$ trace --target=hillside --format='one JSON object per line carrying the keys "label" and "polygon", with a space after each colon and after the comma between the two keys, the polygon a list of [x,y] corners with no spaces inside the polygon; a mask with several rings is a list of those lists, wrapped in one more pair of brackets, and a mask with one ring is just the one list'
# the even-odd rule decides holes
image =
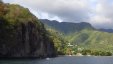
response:
{"label": "hillside", "polygon": [[65,40],[69,42],[67,43],[71,43],[73,46],[77,47],[76,46],[81,48],[85,50],[93,50],[104,51],[108,51],[113,53],[113,49],[112,51],[113,47],[112,48],[113,44],[113,33],[106,32],[102,31],[100,31],[96,29],[92,26],[91,25],[91,24],[83,22],[82,23],[78,23],[62,22],[60,23],[56,21],[52,21],[46,20],[41,19],[40,21],[42,21],[45,25],[46,27],[47,25],[46,29],[52,29],[57,31],[58,32],[64,34],[62,35]]}
{"label": "hillside", "polygon": [[70,35],[66,36],[66,39],[68,39],[68,41],[75,45],[77,45],[81,47],[81,48],[93,50],[100,50],[113,52],[112,50],[113,46],[112,48],[113,44],[113,39],[112,41],[113,37],[113,34],[111,33],[103,32],[92,30],[88,31],[90,30],[83,30],[78,33],[74,33]]}
{"label": "hillside", "polygon": [[43,24],[32,14],[30,12],[27,8],[23,8],[22,6],[11,4],[5,4],[2,2],[0,2],[0,58],[5,57],[5,58],[10,57],[8,58],[17,57],[19,58],[24,57],[41,57],[39,58],[47,57],[51,57],[56,56],[56,51],[54,47],[54,43],[49,36],[47,31],[45,29]]}

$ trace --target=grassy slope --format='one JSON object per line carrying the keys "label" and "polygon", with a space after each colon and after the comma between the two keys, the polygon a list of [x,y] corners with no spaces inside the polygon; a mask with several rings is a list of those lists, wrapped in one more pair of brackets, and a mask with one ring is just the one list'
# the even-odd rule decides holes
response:
{"label": "grassy slope", "polygon": [[66,39],[70,40],[68,41],[76,45],[78,45],[86,49],[97,50],[109,51],[113,52],[112,50],[113,48],[113,33],[102,32],[94,30],[83,30],[77,33],[74,33],[70,35],[66,36]]}

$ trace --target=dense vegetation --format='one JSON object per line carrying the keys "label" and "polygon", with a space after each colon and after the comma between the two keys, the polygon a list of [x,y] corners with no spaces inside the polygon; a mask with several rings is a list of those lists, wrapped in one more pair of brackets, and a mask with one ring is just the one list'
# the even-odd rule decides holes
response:
{"label": "dense vegetation", "polygon": [[73,36],[69,35],[65,38],[70,40],[68,41],[70,42],[74,45],[79,45],[81,48],[88,49],[101,51],[99,50],[103,51],[106,51],[113,52],[112,50],[113,46],[112,48],[113,44],[113,39],[112,41],[113,37],[113,34],[111,33],[104,32],[100,32],[95,30],[89,30],[91,31],[87,30],[83,30],[78,33],[72,34],[74,35],[76,36]]}
{"label": "dense vegetation", "polygon": [[67,42],[63,39],[64,38],[60,36],[62,35],[58,32],[54,30],[48,29],[47,28],[48,34],[48,35],[52,40],[54,44],[55,48],[56,46],[57,54],[62,55],[63,55],[67,52],[65,52],[66,50],[66,46],[67,48],[66,43]]}
{"label": "dense vegetation", "polygon": [[91,50],[83,50],[80,52],[84,55],[88,55],[101,56],[111,56],[113,54],[111,52],[103,51]]}
{"label": "dense vegetation", "polygon": [[[98,30],[94,28],[88,23],[82,23],[84,22],[80,23],[76,23],[62,22],[60,23],[56,21],[52,21],[44,19],[41,20],[40,18],[41,21],[46,25],[44,26],[50,26],[45,28],[48,29],[55,30],[59,33],[63,35],[61,35],[62,37],[66,42],[65,42],[67,45],[66,49],[69,49],[67,50],[71,49],[72,52],[73,50],[75,55],[78,51],[77,49],[81,49],[82,52],[80,52],[84,54],[83,55],[87,53],[86,49],[87,50],[89,50],[93,52],[89,54],[92,55],[106,55],[104,56],[109,55],[111,55],[113,52],[113,33],[105,32]],[[69,43],[72,45],[73,45],[70,49],[68,46],[68,42]]]}

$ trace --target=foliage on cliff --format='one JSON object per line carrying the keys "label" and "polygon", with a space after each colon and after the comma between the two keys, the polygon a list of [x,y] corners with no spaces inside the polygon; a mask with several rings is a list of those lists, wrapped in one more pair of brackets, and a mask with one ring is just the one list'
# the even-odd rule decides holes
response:
{"label": "foliage on cliff", "polygon": [[24,7],[14,4],[5,4],[1,2],[0,5],[0,57],[45,57],[50,56],[48,57],[54,56],[56,55],[56,51],[55,50],[53,41],[51,40],[47,34],[47,31],[45,29],[43,24],[32,14],[30,12],[27,8],[22,8]]}
{"label": "foliage on cliff", "polygon": [[58,55],[64,55],[66,52],[67,43],[66,42],[62,36],[63,35],[58,32],[52,29],[47,29],[48,33],[48,35],[50,38],[50,40],[51,38],[53,42],[56,49]]}

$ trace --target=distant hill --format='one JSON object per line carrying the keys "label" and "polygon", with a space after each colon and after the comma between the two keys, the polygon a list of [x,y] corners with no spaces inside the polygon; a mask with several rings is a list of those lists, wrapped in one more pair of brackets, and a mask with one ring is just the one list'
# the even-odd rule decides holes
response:
{"label": "distant hill", "polygon": [[108,31],[104,31],[96,29],[92,26],[91,25],[91,24],[85,22],[77,23],[64,22],[60,22],[53,20],[55,21],[51,21],[46,19],[40,19],[40,21],[42,21],[45,25],[46,29],[56,30],[58,32],[64,34],[62,35],[64,39],[68,41],[68,43],[70,43],[74,45],[78,45],[80,47],[85,49],[98,50],[109,51],[113,52],[113,33],[109,33]]}
{"label": "distant hill", "polygon": [[52,21],[45,19],[41,19],[39,20],[45,24],[47,24],[47,25],[52,27],[52,28],[57,30],[66,34],[76,32],[78,32],[84,29],[94,29],[91,25],[91,24],[85,22],[77,23],[63,22],[59,22],[54,20]]}
{"label": "distant hill", "polygon": [[111,33],[113,33],[113,29],[97,29],[100,31]]}

